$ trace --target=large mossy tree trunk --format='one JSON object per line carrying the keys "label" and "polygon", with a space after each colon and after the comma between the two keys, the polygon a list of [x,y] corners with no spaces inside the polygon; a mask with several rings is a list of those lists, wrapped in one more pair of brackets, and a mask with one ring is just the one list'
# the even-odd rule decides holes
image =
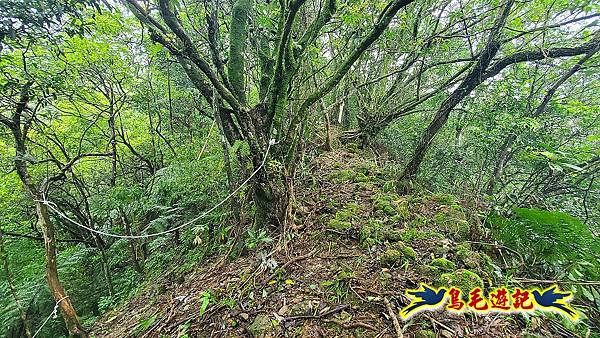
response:
{"label": "large mossy tree trunk", "polygon": [[[289,224],[292,204],[292,191],[291,186],[293,183],[293,178],[280,176],[263,170],[256,178],[252,186],[253,195],[253,199],[256,206],[255,222],[258,227],[267,228],[281,229]],[[276,175],[280,177],[272,177]]]}

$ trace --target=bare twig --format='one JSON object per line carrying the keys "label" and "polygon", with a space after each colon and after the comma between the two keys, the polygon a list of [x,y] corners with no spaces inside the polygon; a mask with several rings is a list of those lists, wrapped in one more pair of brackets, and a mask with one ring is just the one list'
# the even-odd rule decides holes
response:
{"label": "bare twig", "polygon": [[387,298],[384,298],[384,301],[392,321],[398,338],[403,338],[403,335],[402,330],[399,323],[396,315],[393,309],[392,308],[391,304]]}

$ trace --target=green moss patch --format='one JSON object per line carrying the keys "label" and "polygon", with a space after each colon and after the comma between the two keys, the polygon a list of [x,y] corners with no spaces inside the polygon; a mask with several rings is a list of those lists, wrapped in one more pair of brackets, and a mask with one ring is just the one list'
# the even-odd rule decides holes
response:
{"label": "green moss patch", "polygon": [[399,230],[387,224],[380,220],[371,219],[367,221],[367,223],[361,227],[359,237],[361,244],[365,247],[369,247],[376,244],[380,244],[386,241],[394,242],[398,241],[402,239],[402,232]]}
{"label": "green moss patch", "polygon": [[406,257],[412,260],[414,260],[417,258],[417,254],[415,250],[411,247],[402,242],[397,242],[392,245],[393,248],[399,251]]}
{"label": "green moss patch", "polygon": [[437,228],[444,231],[453,237],[458,240],[468,238],[470,231],[470,226],[465,213],[461,209],[449,208],[445,208],[445,209],[435,214],[434,217],[435,223]]}
{"label": "green moss patch", "polygon": [[469,291],[477,287],[483,288],[483,282],[481,278],[475,273],[469,270],[464,269],[460,269],[453,272],[442,274],[439,279],[439,285],[447,287],[456,287],[463,291],[466,295]]}
{"label": "green moss patch", "polygon": [[433,259],[430,263],[431,266],[437,267],[443,270],[449,271],[457,269],[456,268],[456,264],[453,262],[445,258],[435,258],[437,259]]}
{"label": "green moss patch", "polygon": [[390,244],[387,248],[380,256],[380,263],[384,266],[398,266],[403,264],[409,261],[413,261],[417,259],[417,254],[415,250],[411,247],[401,242]]}
{"label": "green moss patch", "polygon": [[418,240],[431,240],[432,242],[436,242],[439,240],[444,238],[444,235],[436,231],[430,230],[426,231],[422,231],[414,228],[409,228],[402,232],[401,240],[404,242],[412,242]]}
{"label": "green moss patch", "polygon": [[344,231],[349,229],[352,227],[352,223],[345,221],[341,221],[337,219],[334,218],[329,221],[328,226],[331,230],[332,229],[340,231]]}
{"label": "green moss patch", "polygon": [[347,169],[343,169],[343,170],[336,171],[330,174],[330,179],[332,179],[335,183],[339,183],[352,182],[357,174],[352,170]]}
{"label": "green moss patch", "polygon": [[472,269],[485,274],[490,273],[494,270],[492,261],[490,257],[484,253],[471,250],[469,245],[465,243],[455,247],[454,251],[454,255],[457,261],[463,264],[466,268]]}
{"label": "green moss patch", "polygon": [[253,322],[248,328],[251,333],[253,337],[264,337],[271,332],[272,328],[271,321],[268,316],[263,314],[258,314]]}
{"label": "green moss patch", "polygon": [[358,205],[351,203],[353,204],[349,204],[342,210],[337,211],[335,217],[328,222],[328,227],[335,230],[342,231],[352,228],[352,220],[357,218]]}
{"label": "green moss patch", "polygon": [[453,205],[457,205],[458,201],[455,196],[450,194],[438,193],[439,194],[434,194],[429,197],[430,198],[428,199],[441,205],[449,205],[447,206]]}
{"label": "green moss patch", "polygon": [[387,266],[389,267],[394,266],[398,266],[402,264],[404,260],[404,256],[400,251],[393,249],[387,249],[380,255],[379,259],[382,266]]}
{"label": "green moss patch", "polygon": [[388,216],[399,216],[398,220],[407,220],[410,216],[410,212],[408,208],[408,204],[406,200],[395,194],[388,194],[386,195],[382,195],[376,196],[374,200],[373,205],[375,211],[379,211]]}
{"label": "green moss patch", "polygon": [[435,338],[436,336],[435,332],[434,332],[430,330],[421,329],[421,330],[416,331],[414,335],[415,338]]}

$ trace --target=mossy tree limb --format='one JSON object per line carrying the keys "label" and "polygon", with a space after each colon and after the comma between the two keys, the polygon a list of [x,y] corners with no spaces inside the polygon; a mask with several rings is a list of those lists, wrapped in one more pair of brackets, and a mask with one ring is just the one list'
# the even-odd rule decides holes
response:
{"label": "mossy tree limb", "polygon": [[253,0],[237,0],[232,9],[232,14],[230,34],[230,46],[227,76],[232,87],[233,93],[242,104],[246,104],[245,89],[245,66],[244,55],[248,38],[248,16],[253,4]]}

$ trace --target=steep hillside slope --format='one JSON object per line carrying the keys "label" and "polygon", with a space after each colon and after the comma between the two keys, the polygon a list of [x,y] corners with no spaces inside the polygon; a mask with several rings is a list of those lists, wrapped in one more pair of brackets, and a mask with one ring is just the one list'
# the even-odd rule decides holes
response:
{"label": "steep hillside slope", "polygon": [[[296,188],[296,229],[289,229],[271,244],[262,246],[230,262],[224,262],[220,256],[201,263],[184,276],[165,275],[162,279],[153,281],[147,289],[117,311],[105,314],[95,327],[93,333],[95,337],[207,337],[211,336],[302,337],[398,337],[392,317],[409,302],[403,290],[419,287],[420,281],[435,285],[459,284],[465,287],[497,285],[507,280],[505,258],[516,253],[486,241],[482,223],[475,208],[466,206],[452,196],[421,193],[401,196],[393,192],[395,186],[373,163],[362,160],[353,153],[326,153],[313,160],[308,171]],[[448,337],[467,336],[478,337],[561,336],[574,336],[561,327],[558,321],[535,316],[526,321],[521,315],[498,315],[449,314],[443,310],[421,314],[406,322],[399,320],[400,329],[405,337]]]}

